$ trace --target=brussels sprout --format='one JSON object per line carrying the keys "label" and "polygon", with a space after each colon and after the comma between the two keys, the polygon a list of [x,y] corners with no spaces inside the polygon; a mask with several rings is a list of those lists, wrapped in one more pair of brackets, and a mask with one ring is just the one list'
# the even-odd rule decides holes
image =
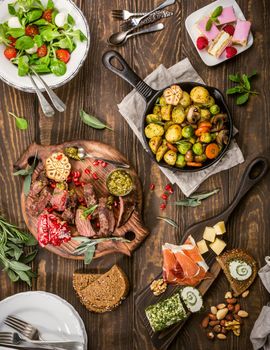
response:
{"label": "brussels sprout", "polygon": [[214,104],[214,105],[210,107],[210,110],[211,114],[215,115],[219,113],[220,111],[220,107],[218,105]]}
{"label": "brussels sprout", "polygon": [[185,114],[184,110],[182,106],[178,105],[179,106],[174,107],[172,113],[172,120],[176,123],[181,124],[185,119]]}
{"label": "brussels sprout", "polygon": [[161,107],[161,116],[163,120],[167,121],[171,120],[171,114],[173,106],[171,105],[166,105]]}
{"label": "brussels sprout", "polygon": [[213,97],[211,96],[210,95],[206,103],[203,104],[204,109],[205,108],[209,108],[215,104],[215,101]]}
{"label": "brussels sprout", "polygon": [[157,151],[156,155],[156,159],[159,163],[168,149],[167,145],[165,140],[163,140],[162,144],[160,146]]}
{"label": "brussels sprout", "polygon": [[211,116],[211,114],[209,110],[207,109],[201,109],[201,120],[208,120]]}
{"label": "brussels sprout", "polygon": [[174,143],[178,141],[182,138],[182,128],[177,124],[175,124],[171,126],[167,129],[165,136],[166,140],[171,143]]}
{"label": "brussels sprout", "polygon": [[182,136],[185,138],[189,138],[193,136],[194,134],[194,130],[192,126],[190,125],[186,126],[182,129]]}
{"label": "brussels sprout", "polygon": [[201,143],[199,142],[198,142],[194,144],[192,148],[192,149],[196,156],[197,155],[201,155],[203,152],[203,147]]}
{"label": "brussels sprout", "polygon": [[159,100],[158,104],[162,106],[166,106],[166,101],[164,97],[162,95],[159,99]]}
{"label": "brussels sprout", "polygon": [[192,137],[188,139],[189,142],[193,144],[197,143],[196,142],[196,139],[193,137]]}
{"label": "brussels sprout", "polygon": [[162,136],[164,133],[164,128],[160,125],[153,123],[149,123],[145,128],[145,133],[146,137],[150,139],[155,136]]}
{"label": "brussels sprout", "polygon": [[157,105],[155,105],[153,109],[153,114],[155,114],[159,116],[161,116],[161,107]]}
{"label": "brussels sprout", "polygon": [[194,161],[200,163],[202,163],[206,161],[207,159],[206,155],[204,153],[201,155],[197,155],[194,157]]}
{"label": "brussels sprout", "polygon": [[190,162],[192,162],[194,157],[193,151],[191,150],[189,150],[185,155],[185,161]]}
{"label": "brussels sprout", "polygon": [[162,137],[160,136],[155,136],[150,139],[149,144],[150,148],[155,155],[157,151],[162,142]]}
{"label": "brussels sprout", "polygon": [[178,150],[181,154],[185,155],[190,148],[191,150],[192,144],[190,142],[184,141],[180,141],[180,142],[177,146]]}
{"label": "brussels sprout", "polygon": [[200,137],[200,141],[204,143],[210,143],[212,140],[211,134],[209,133],[202,133],[202,135]]}
{"label": "brussels sprout", "polygon": [[183,108],[187,108],[189,105],[190,107],[191,101],[190,95],[187,92],[183,91],[183,95],[179,103],[180,103]]}
{"label": "brussels sprout", "polygon": [[157,123],[162,121],[161,116],[156,114],[148,114],[146,117],[146,123],[148,124],[153,123]]}
{"label": "brussels sprout", "polygon": [[172,125],[174,125],[174,122],[172,121],[167,121],[169,122],[165,122],[164,127],[165,132],[166,132],[168,128]]}
{"label": "brussels sprout", "polygon": [[211,133],[211,139],[212,141],[216,140],[217,134],[219,133],[215,132],[213,133]]}
{"label": "brussels sprout", "polygon": [[184,155],[180,154],[177,155],[176,164],[175,162],[176,167],[182,168],[186,166],[186,163]]}
{"label": "brussels sprout", "polygon": [[205,88],[200,86],[196,86],[198,87],[195,87],[191,90],[190,95],[191,98],[194,103],[200,103],[202,104],[207,103],[209,96],[210,96],[208,90]]}
{"label": "brussels sprout", "polygon": [[170,150],[166,152],[164,156],[164,160],[167,164],[171,165],[175,165],[177,157],[177,153],[171,150]]}

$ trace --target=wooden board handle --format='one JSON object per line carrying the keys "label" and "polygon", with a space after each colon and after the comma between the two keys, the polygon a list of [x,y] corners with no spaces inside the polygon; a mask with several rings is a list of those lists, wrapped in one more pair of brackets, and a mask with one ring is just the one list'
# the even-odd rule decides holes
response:
{"label": "wooden board handle", "polygon": [[32,143],[24,153],[20,159],[14,164],[14,169],[18,170],[25,169],[29,164],[29,160],[34,158],[37,154],[37,158],[42,158],[41,155],[42,155],[42,151],[44,151],[45,147],[37,144],[36,143]]}

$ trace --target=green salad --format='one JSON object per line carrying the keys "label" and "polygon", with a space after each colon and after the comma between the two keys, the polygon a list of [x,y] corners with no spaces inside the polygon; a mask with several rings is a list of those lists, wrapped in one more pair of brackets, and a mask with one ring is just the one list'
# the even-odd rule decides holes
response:
{"label": "green salad", "polygon": [[0,25],[0,42],[6,46],[4,53],[5,57],[18,67],[18,76],[24,76],[33,70],[39,74],[53,73],[57,76],[61,76],[65,74],[67,69],[67,64],[73,51],[75,50],[77,42],[88,40],[81,30],[75,28],[75,20],[71,15],[57,10],[52,0],[48,0],[46,7],[40,0],[18,0],[8,5],[8,10],[11,17],[5,22]]}

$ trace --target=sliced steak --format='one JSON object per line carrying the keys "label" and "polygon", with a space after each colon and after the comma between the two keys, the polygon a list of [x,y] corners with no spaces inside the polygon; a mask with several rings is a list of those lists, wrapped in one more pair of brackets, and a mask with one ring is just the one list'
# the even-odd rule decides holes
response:
{"label": "sliced steak", "polygon": [[92,184],[91,183],[87,183],[83,188],[84,192],[84,198],[87,205],[87,207],[89,207],[97,204],[97,201],[95,192]]}
{"label": "sliced steak", "polygon": [[107,205],[107,198],[101,198],[99,199],[98,212],[98,216],[100,228],[98,234],[99,237],[105,237],[109,236],[113,233],[115,225],[115,220],[114,216],[113,211],[108,208]]}
{"label": "sliced steak", "polygon": [[61,215],[61,217],[62,217],[64,221],[68,222],[70,224],[74,224],[75,218],[75,208],[66,208]]}
{"label": "sliced steak", "polygon": [[96,236],[96,233],[91,224],[90,220],[89,220],[82,215],[83,213],[83,209],[77,209],[76,212],[75,223],[78,233],[82,236],[91,237]]}
{"label": "sliced steak", "polygon": [[56,187],[53,192],[52,198],[51,198],[50,202],[54,209],[61,212],[65,210],[67,206],[68,196],[68,190],[59,188]]}
{"label": "sliced steak", "polygon": [[124,197],[119,197],[119,214],[116,227],[119,227],[124,225],[128,220],[132,214],[135,208],[135,202],[134,195],[132,194],[129,195]]}
{"label": "sliced steak", "polygon": [[50,201],[52,196],[49,190],[45,187],[39,193],[35,195],[31,195],[29,194],[26,200],[26,209],[29,214],[33,216],[38,216],[46,208]]}

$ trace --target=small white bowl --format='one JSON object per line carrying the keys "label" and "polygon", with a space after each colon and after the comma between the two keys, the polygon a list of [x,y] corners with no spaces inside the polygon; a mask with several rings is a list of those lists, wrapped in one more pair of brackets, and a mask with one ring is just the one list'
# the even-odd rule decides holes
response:
{"label": "small white bowl", "polygon": [[[56,76],[52,73],[48,74],[43,74],[42,77],[51,88],[54,89],[63,85],[70,81],[78,73],[86,58],[89,50],[90,42],[90,33],[88,23],[81,10],[70,0],[54,0],[55,7],[60,11],[71,14],[75,21],[75,28],[81,30],[87,38],[87,41],[76,43],[77,47],[72,53],[69,61],[67,64],[67,72],[62,76]],[[0,79],[9,85],[22,91],[34,93],[34,89],[28,76],[22,77],[18,76],[18,68],[6,59],[3,53],[6,45],[0,44]],[[0,0],[0,23],[6,22],[5,21],[12,16],[8,12],[8,4],[14,2],[14,0]],[[39,82],[35,79],[38,86],[41,90],[44,90]],[[42,0],[45,5],[48,0]]]}
{"label": "small white bowl", "polygon": [[[229,59],[228,57],[227,59],[224,51],[221,56],[217,58],[209,54],[206,49],[200,50],[197,48],[196,41],[199,36],[202,36],[196,25],[196,23],[203,17],[212,13],[216,7],[221,6],[226,7],[233,6],[237,18],[245,21],[245,17],[241,9],[235,0],[218,0],[213,2],[206,6],[194,12],[188,16],[185,22],[185,26],[199,55],[203,61],[207,66],[214,66],[219,64]],[[237,55],[245,51],[251,47],[253,43],[253,36],[251,32],[250,32],[247,45],[248,46],[232,45],[237,48]]]}

